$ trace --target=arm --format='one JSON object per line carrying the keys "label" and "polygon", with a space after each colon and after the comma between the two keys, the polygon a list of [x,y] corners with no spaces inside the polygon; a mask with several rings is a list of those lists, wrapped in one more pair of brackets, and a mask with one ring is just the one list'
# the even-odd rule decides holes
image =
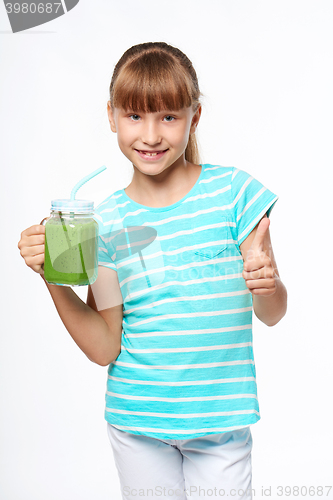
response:
{"label": "arm", "polygon": [[[118,283],[116,272],[110,269],[99,267],[99,274],[95,283],[88,287],[87,305],[82,301],[70,287],[53,285],[46,282],[43,276],[42,277],[50,293],[59,315],[65,327],[75,342],[90,360],[102,366],[106,366],[117,358],[120,352],[121,346],[121,339],[123,311],[122,303],[116,304],[115,298],[119,295],[116,287]],[[106,282],[112,285],[108,289],[108,295],[111,297],[113,304],[106,308],[102,309],[106,304],[102,305],[95,300],[94,291],[97,297],[101,292],[97,291],[106,287]]]}
{"label": "arm", "polygon": [[286,313],[287,307],[287,291],[280,278],[271,243],[269,231],[269,226],[270,222],[266,215],[262,220],[242,243],[240,247],[244,262],[243,276],[249,289],[252,294],[253,300],[253,308],[257,317],[268,326],[274,326],[283,318]]}
{"label": "arm", "polygon": [[105,366],[115,359],[119,355],[121,347],[122,320],[123,316],[122,299],[116,271],[99,266],[98,277],[94,284],[88,287],[87,305],[82,301],[70,287],[47,284],[43,275],[45,229],[44,225],[34,225],[22,232],[18,247],[28,267],[40,274],[48,289],[61,319],[75,342],[92,362]]}

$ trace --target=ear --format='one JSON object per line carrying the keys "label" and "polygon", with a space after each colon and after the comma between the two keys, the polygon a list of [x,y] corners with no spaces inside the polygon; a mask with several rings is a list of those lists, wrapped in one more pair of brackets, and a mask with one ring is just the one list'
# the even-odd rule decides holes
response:
{"label": "ear", "polygon": [[196,133],[195,132],[201,116],[202,108],[200,104],[199,105],[192,119],[190,131],[190,135],[194,133]]}
{"label": "ear", "polygon": [[111,103],[109,100],[107,103],[107,109],[108,117],[110,125],[111,131],[115,133],[117,132],[116,128],[116,124],[115,123],[113,111],[111,107]]}

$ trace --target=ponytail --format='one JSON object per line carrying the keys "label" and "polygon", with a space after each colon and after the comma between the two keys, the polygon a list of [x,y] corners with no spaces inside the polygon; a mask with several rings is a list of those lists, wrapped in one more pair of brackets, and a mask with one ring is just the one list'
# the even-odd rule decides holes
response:
{"label": "ponytail", "polygon": [[189,162],[194,164],[198,164],[200,163],[200,159],[198,146],[197,141],[195,134],[196,133],[194,133],[190,135],[188,143],[185,152],[185,159]]}

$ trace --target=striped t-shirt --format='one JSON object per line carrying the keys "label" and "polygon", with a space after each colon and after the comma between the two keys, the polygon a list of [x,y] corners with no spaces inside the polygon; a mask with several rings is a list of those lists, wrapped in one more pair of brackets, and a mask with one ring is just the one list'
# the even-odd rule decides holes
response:
{"label": "striped t-shirt", "polygon": [[117,191],[100,204],[96,210],[96,219],[99,224],[99,265],[109,267],[117,272],[123,303],[123,325],[120,354],[108,367],[105,419],[112,425],[126,432],[163,439],[186,439],[230,431],[251,425],[260,419],[252,338],[252,297],[242,276],[243,262],[240,245],[265,214],[269,214],[278,197],[246,172],[235,168],[204,164],[197,182],[186,196],[172,205],[156,208],[141,205],[129,198],[123,189]]}

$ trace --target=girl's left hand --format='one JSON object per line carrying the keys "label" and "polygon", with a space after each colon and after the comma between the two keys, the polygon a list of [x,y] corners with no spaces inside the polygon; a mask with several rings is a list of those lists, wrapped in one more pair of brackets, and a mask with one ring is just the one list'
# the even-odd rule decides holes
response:
{"label": "girl's left hand", "polygon": [[276,290],[276,274],[267,250],[265,252],[264,240],[270,224],[270,220],[266,217],[261,220],[257,228],[256,234],[244,260],[243,271],[242,275],[250,292],[255,295],[268,296],[273,295]]}

